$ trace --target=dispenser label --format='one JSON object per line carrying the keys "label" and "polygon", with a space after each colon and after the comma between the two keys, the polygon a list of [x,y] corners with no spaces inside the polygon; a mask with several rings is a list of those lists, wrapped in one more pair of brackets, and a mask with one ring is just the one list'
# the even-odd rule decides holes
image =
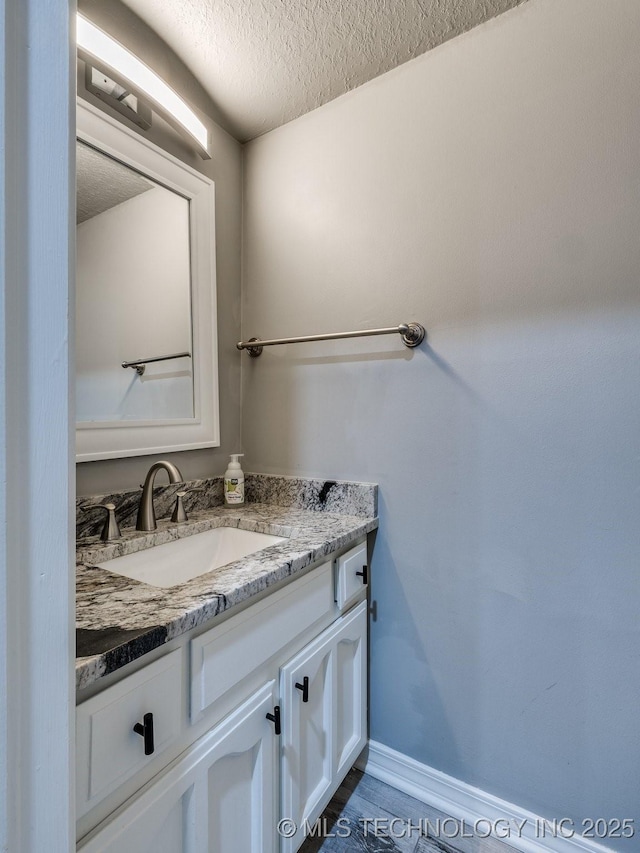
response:
{"label": "dispenser label", "polygon": [[225,479],[225,500],[227,504],[240,504],[244,503],[244,481],[239,481],[237,478]]}

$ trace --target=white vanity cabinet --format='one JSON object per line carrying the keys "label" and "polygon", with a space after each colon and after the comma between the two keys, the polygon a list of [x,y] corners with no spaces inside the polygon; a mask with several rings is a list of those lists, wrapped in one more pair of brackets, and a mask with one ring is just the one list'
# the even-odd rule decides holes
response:
{"label": "white vanity cabinet", "polygon": [[[210,628],[185,635],[167,653],[77,705],[79,853],[294,853],[366,743],[367,612],[366,587],[361,580],[348,605],[338,601],[341,565],[366,563],[366,542],[320,564],[307,573]],[[143,733],[133,730],[152,711],[155,728],[154,754],[146,757]],[[276,829],[281,818],[293,819],[299,828],[293,838],[280,838]]]}

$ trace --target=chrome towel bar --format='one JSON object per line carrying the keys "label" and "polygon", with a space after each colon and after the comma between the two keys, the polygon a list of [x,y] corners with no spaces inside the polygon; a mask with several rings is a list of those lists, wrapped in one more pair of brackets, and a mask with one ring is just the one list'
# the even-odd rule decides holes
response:
{"label": "chrome towel bar", "polygon": [[163,356],[153,357],[131,361],[124,361],[121,366],[124,368],[134,368],[139,375],[143,375],[145,371],[145,364],[150,363],[186,357],[191,358],[191,352],[180,352]]}
{"label": "chrome towel bar", "polygon": [[392,334],[400,334],[406,347],[416,347],[424,340],[426,333],[425,329],[420,323],[405,323],[392,327],[325,334],[298,337],[263,340],[252,338],[248,341],[241,341],[237,343],[237,348],[248,352],[251,357],[257,357],[262,353],[263,347],[268,346],[319,341]]}

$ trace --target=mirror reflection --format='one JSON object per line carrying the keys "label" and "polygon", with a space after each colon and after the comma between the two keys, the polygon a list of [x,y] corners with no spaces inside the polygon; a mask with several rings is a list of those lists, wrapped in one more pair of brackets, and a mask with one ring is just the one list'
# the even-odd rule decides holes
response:
{"label": "mirror reflection", "polygon": [[83,424],[186,419],[194,417],[189,212],[189,200],[78,139],[77,146],[76,385],[77,420]]}

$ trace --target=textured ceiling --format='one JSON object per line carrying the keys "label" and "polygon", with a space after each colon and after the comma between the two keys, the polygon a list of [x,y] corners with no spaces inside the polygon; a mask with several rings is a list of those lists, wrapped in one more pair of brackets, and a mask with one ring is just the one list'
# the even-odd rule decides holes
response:
{"label": "textured ceiling", "polygon": [[126,5],[148,24],[187,65],[221,111],[231,132],[244,142],[297,117],[457,35],[523,2],[523,0],[125,0]]}
{"label": "textured ceiling", "polygon": [[136,172],[85,144],[78,142],[76,148],[77,153],[76,220],[79,224],[124,202],[154,187],[154,185]]}

